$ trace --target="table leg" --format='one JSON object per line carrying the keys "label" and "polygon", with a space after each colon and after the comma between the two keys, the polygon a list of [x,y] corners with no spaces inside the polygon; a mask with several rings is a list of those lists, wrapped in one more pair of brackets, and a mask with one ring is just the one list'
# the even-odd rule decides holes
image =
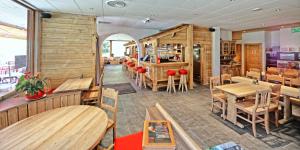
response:
{"label": "table leg", "polygon": [[244,125],[238,122],[237,119],[237,110],[235,106],[235,105],[237,98],[236,96],[230,94],[226,94],[227,96],[227,115],[226,119],[231,122],[240,127],[240,128],[244,128]]}
{"label": "table leg", "polygon": [[292,112],[290,98],[289,96],[284,96],[284,104],[283,102],[284,106],[284,118],[280,120],[279,121],[280,124],[284,124],[291,120],[292,120]]}

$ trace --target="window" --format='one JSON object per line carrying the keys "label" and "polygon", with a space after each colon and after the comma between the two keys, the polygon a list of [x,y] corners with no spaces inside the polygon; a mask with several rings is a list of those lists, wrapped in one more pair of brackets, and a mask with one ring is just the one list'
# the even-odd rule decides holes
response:
{"label": "window", "polygon": [[12,1],[4,0],[0,0],[0,60],[0,97],[4,95],[13,89],[16,83],[18,78],[25,72],[27,65],[27,48],[28,50],[27,41],[28,43],[27,36],[28,12],[28,9]]}

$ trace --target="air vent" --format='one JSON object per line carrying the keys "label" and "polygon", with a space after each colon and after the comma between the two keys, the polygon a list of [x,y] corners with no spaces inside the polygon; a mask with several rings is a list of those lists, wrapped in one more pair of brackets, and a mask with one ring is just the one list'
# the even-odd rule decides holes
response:
{"label": "air vent", "polygon": [[120,0],[110,0],[106,1],[106,4],[112,7],[119,8],[123,8],[127,5],[126,4],[124,1]]}
{"label": "air vent", "polygon": [[98,24],[111,24],[113,22],[102,21],[98,21]]}

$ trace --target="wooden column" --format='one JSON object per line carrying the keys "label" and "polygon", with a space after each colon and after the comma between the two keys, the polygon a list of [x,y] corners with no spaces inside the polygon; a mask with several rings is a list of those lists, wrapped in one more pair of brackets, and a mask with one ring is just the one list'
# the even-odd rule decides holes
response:
{"label": "wooden column", "polygon": [[112,40],[108,41],[110,42],[110,57],[112,57]]}
{"label": "wooden column", "polygon": [[187,46],[185,52],[185,62],[188,62],[189,63],[188,68],[189,72],[188,83],[189,89],[193,89],[193,25],[189,25],[187,29]]}
{"label": "wooden column", "polygon": [[[158,89],[157,85],[158,83],[157,78],[158,72],[157,67],[153,67],[154,69],[154,75],[153,86],[152,90],[155,91],[159,90]],[[157,54],[158,46],[158,42],[156,38],[152,43],[154,54],[155,60],[155,64],[157,64],[157,56],[158,52]]]}

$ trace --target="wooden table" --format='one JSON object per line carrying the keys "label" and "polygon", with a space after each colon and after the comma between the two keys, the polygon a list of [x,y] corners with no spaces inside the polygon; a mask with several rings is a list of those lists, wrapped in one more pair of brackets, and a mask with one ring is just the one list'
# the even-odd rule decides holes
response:
{"label": "wooden table", "polygon": [[237,98],[244,97],[248,96],[255,95],[257,89],[266,89],[270,87],[266,86],[258,85],[246,83],[237,83],[235,84],[229,84],[220,86],[216,86],[217,89],[224,91],[227,96],[227,114],[226,119],[237,125],[242,128],[244,127],[241,123],[237,122],[237,110],[235,106],[237,99]]}
{"label": "wooden table", "polygon": [[[280,120],[279,121],[280,124],[283,124],[287,122],[293,118],[291,118],[292,114],[292,111],[290,106],[291,106],[290,98],[292,97],[296,98],[300,98],[300,89],[298,88],[291,87],[282,85],[281,88],[281,95],[283,95],[284,99],[283,103],[280,104],[284,106],[284,118]],[[253,79],[251,79],[244,77],[232,77],[232,81],[234,82],[245,83],[249,83],[249,84],[253,82]],[[262,81],[259,81],[259,84],[265,86],[271,86],[276,85],[273,83],[266,82]]]}
{"label": "wooden table", "polygon": [[108,118],[105,112],[99,108],[92,106],[80,105],[75,106],[71,106],[59,108],[47,111],[33,116],[16,123],[4,129],[0,130],[0,150],[13,149],[63,149],[74,149],[81,150],[91,149],[95,147],[100,141],[103,137],[105,133],[108,122]]}
{"label": "wooden table", "polygon": [[88,90],[93,80],[93,78],[85,78],[79,79],[79,78],[77,79],[69,79],[66,81],[53,91],[53,93],[55,93],[71,91],[84,90]]}

